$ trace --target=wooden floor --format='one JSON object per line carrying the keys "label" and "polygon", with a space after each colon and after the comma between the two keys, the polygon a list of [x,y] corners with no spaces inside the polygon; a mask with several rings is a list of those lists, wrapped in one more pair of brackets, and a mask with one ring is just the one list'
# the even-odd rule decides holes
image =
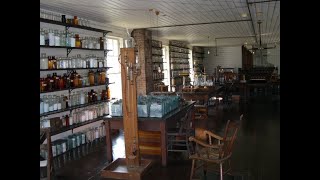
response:
{"label": "wooden floor", "polygon": [[[248,101],[250,103],[237,105],[212,107],[209,110],[209,116],[208,120],[196,122],[197,134],[201,137],[201,129],[209,129],[215,131],[221,131],[228,119],[234,119],[239,118],[240,114],[245,114],[240,132],[234,148],[232,160],[233,175],[225,176],[225,180],[231,179],[236,180],[276,180],[280,179],[280,96],[257,96]],[[58,171],[55,179],[73,179],[86,180],[101,179],[98,175],[101,169],[108,165],[106,158],[106,149],[102,144],[99,148],[85,156],[64,164],[62,168]],[[145,180],[174,180],[179,179],[184,180],[189,179],[191,165],[191,161],[187,159],[185,155],[177,153],[169,153],[168,167],[161,167],[160,158],[155,158],[153,167],[144,177]],[[124,157],[124,144],[123,133],[121,132],[113,137],[113,155],[115,159]],[[205,177],[200,170],[197,174],[202,179],[218,179],[218,175],[209,171]]]}

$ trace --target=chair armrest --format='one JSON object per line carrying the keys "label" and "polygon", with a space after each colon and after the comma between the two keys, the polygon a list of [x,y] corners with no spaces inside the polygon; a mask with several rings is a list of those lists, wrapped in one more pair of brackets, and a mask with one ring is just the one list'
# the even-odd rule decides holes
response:
{"label": "chair armrest", "polygon": [[204,133],[205,134],[215,138],[216,139],[220,140],[220,141],[224,139],[220,136],[213,133],[209,131],[205,130]]}
{"label": "chair armrest", "polygon": [[191,141],[192,143],[192,141],[198,144],[199,144],[204,147],[212,148],[217,149],[221,147],[221,145],[211,145],[199,140],[192,136],[190,138],[189,136],[189,141]]}

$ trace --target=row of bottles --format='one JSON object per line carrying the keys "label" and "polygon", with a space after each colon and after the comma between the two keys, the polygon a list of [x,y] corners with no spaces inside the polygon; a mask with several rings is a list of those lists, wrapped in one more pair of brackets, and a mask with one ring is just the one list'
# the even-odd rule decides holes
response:
{"label": "row of bottles", "polygon": [[164,73],[154,72],[153,73],[153,80],[160,80],[164,79]]}
{"label": "row of bottles", "polygon": [[97,102],[102,100],[106,100],[110,99],[110,90],[108,87],[107,90],[100,90],[96,91],[92,90],[87,92],[85,91],[81,91],[73,92],[70,96],[66,95],[43,95],[40,99],[40,114],[41,114],[53,111],[62,110],[71,107],[75,106],[80,105]]}
{"label": "row of bottles", "polygon": [[48,116],[44,116],[40,118],[40,128],[50,128],[57,129],[65,127],[67,127],[81,123],[99,118],[109,114],[109,102],[106,102],[96,105],[74,110],[71,113],[60,117],[61,125],[63,126],[57,127],[55,125],[51,125],[51,119],[48,118]]}
{"label": "row of bottles", "polygon": [[85,58],[82,58],[80,54],[75,55],[77,56],[69,57],[68,57],[47,56],[46,53],[41,53],[40,62],[40,69],[43,70],[61,69],[78,68],[102,68],[107,67],[107,63],[105,58],[101,57],[98,57],[92,54],[93,55],[88,54]]}
{"label": "row of bottles", "polygon": [[109,79],[106,76],[106,71],[98,69],[94,73],[93,69],[88,72],[88,76],[83,76],[79,75],[76,71],[72,71],[68,76],[66,72],[62,75],[57,75],[57,73],[49,74],[48,73],[46,78],[40,78],[40,91],[41,93],[50,91],[61,90],[71,88],[78,88],[90,86],[100,85],[104,85],[108,83],[109,83]]}
{"label": "row of bottles", "polygon": [[[105,132],[105,128],[102,124],[101,126],[89,128],[85,129],[81,131],[68,136],[64,138],[55,140],[56,141],[52,141],[52,153],[53,157],[55,157],[65,153],[83,145],[91,143],[99,140],[104,137],[105,137],[106,133]],[[48,154],[47,151],[43,150],[39,152],[41,156],[46,159],[48,158]]]}
{"label": "row of bottles", "polygon": [[40,28],[40,45],[51,46],[58,46],[75,47],[79,48],[100,49],[107,49],[107,39],[104,37],[96,37],[88,36],[80,37],[80,35],[73,32],[66,31],[62,30],[61,31],[54,29],[46,29]]}

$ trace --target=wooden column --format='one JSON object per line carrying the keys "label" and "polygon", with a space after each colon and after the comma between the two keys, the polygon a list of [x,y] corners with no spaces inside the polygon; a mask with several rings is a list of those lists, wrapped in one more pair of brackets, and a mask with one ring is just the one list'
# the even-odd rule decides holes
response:
{"label": "wooden column", "polygon": [[[122,89],[123,105],[122,103],[123,109],[123,116],[125,144],[127,165],[131,167],[140,165],[140,154],[138,146],[139,142],[138,141],[138,134],[137,111],[137,99],[136,80],[136,76],[133,72],[127,71],[127,67],[124,66],[126,60],[128,64],[135,64],[135,53],[134,48],[121,48],[121,71]],[[128,77],[131,73],[132,79],[129,81]],[[134,66],[132,70],[134,72]]]}
{"label": "wooden column", "polygon": [[[143,175],[151,166],[152,161],[148,160],[141,160],[140,156],[138,131],[137,104],[137,87],[136,78],[140,73],[135,66],[136,60],[135,52],[134,48],[121,48],[121,69],[122,91],[122,95],[123,101],[122,105],[123,113],[123,122],[125,145],[125,152],[126,158],[119,158],[111,163],[105,168],[101,171],[101,176],[105,178],[124,179],[137,180],[141,180]],[[106,122],[106,132],[110,134],[110,122]],[[109,144],[108,153],[109,158],[112,151],[111,146]],[[107,135],[107,142],[111,143],[110,135]]]}

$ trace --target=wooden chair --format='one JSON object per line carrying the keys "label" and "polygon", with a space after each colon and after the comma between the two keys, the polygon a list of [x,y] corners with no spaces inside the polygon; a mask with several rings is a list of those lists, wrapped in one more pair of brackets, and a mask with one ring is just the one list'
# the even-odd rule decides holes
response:
{"label": "wooden chair", "polygon": [[[46,168],[47,166],[47,180],[50,180],[53,174],[53,165],[52,158],[53,160],[51,145],[51,137],[50,128],[44,128],[40,129],[40,150],[45,150],[47,153]],[[46,138],[47,140],[47,144],[43,144],[43,143]],[[41,168],[41,165],[40,166]]]}
{"label": "wooden chair", "polygon": [[194,114],[194,106],[190,106],[187,110],[185,116],[178,122],[178,126],[177,127],[172,129],[168,129],[167,136],[167,151],[170,152],[186,152],[190,155],[190,146],[188,138],[194,135],[194,128],[192,123]]}
{"label": "wooden chair", "polygon": [[[228,120],[225,128],[223,137],[220,136],[209,131],[204,131],[204,132],[208,138],[208,142],[205,142],[194,137],[189,137],[189,141],[195,143],[195,153],[190,155],[188,159],[192,159],[192,166],[191,171],[190,180],[192,180],[196,170],[202,167],[205,175],[208,168],[208,164],[214,164],[219,165],[220,180],[223,180],[223,176],[231,170],[230,159],[232,155],[232,150],[233,146],[240,124],[239,122],[232,122]],[[228,165],[228,169],[224,169],[223,166],[224,164]],[[243,116],[242,114],[240,117],[240,123]],[[200,163],[195,163],[200,160]],[[213,169],[216,171],[218,169]]]}

